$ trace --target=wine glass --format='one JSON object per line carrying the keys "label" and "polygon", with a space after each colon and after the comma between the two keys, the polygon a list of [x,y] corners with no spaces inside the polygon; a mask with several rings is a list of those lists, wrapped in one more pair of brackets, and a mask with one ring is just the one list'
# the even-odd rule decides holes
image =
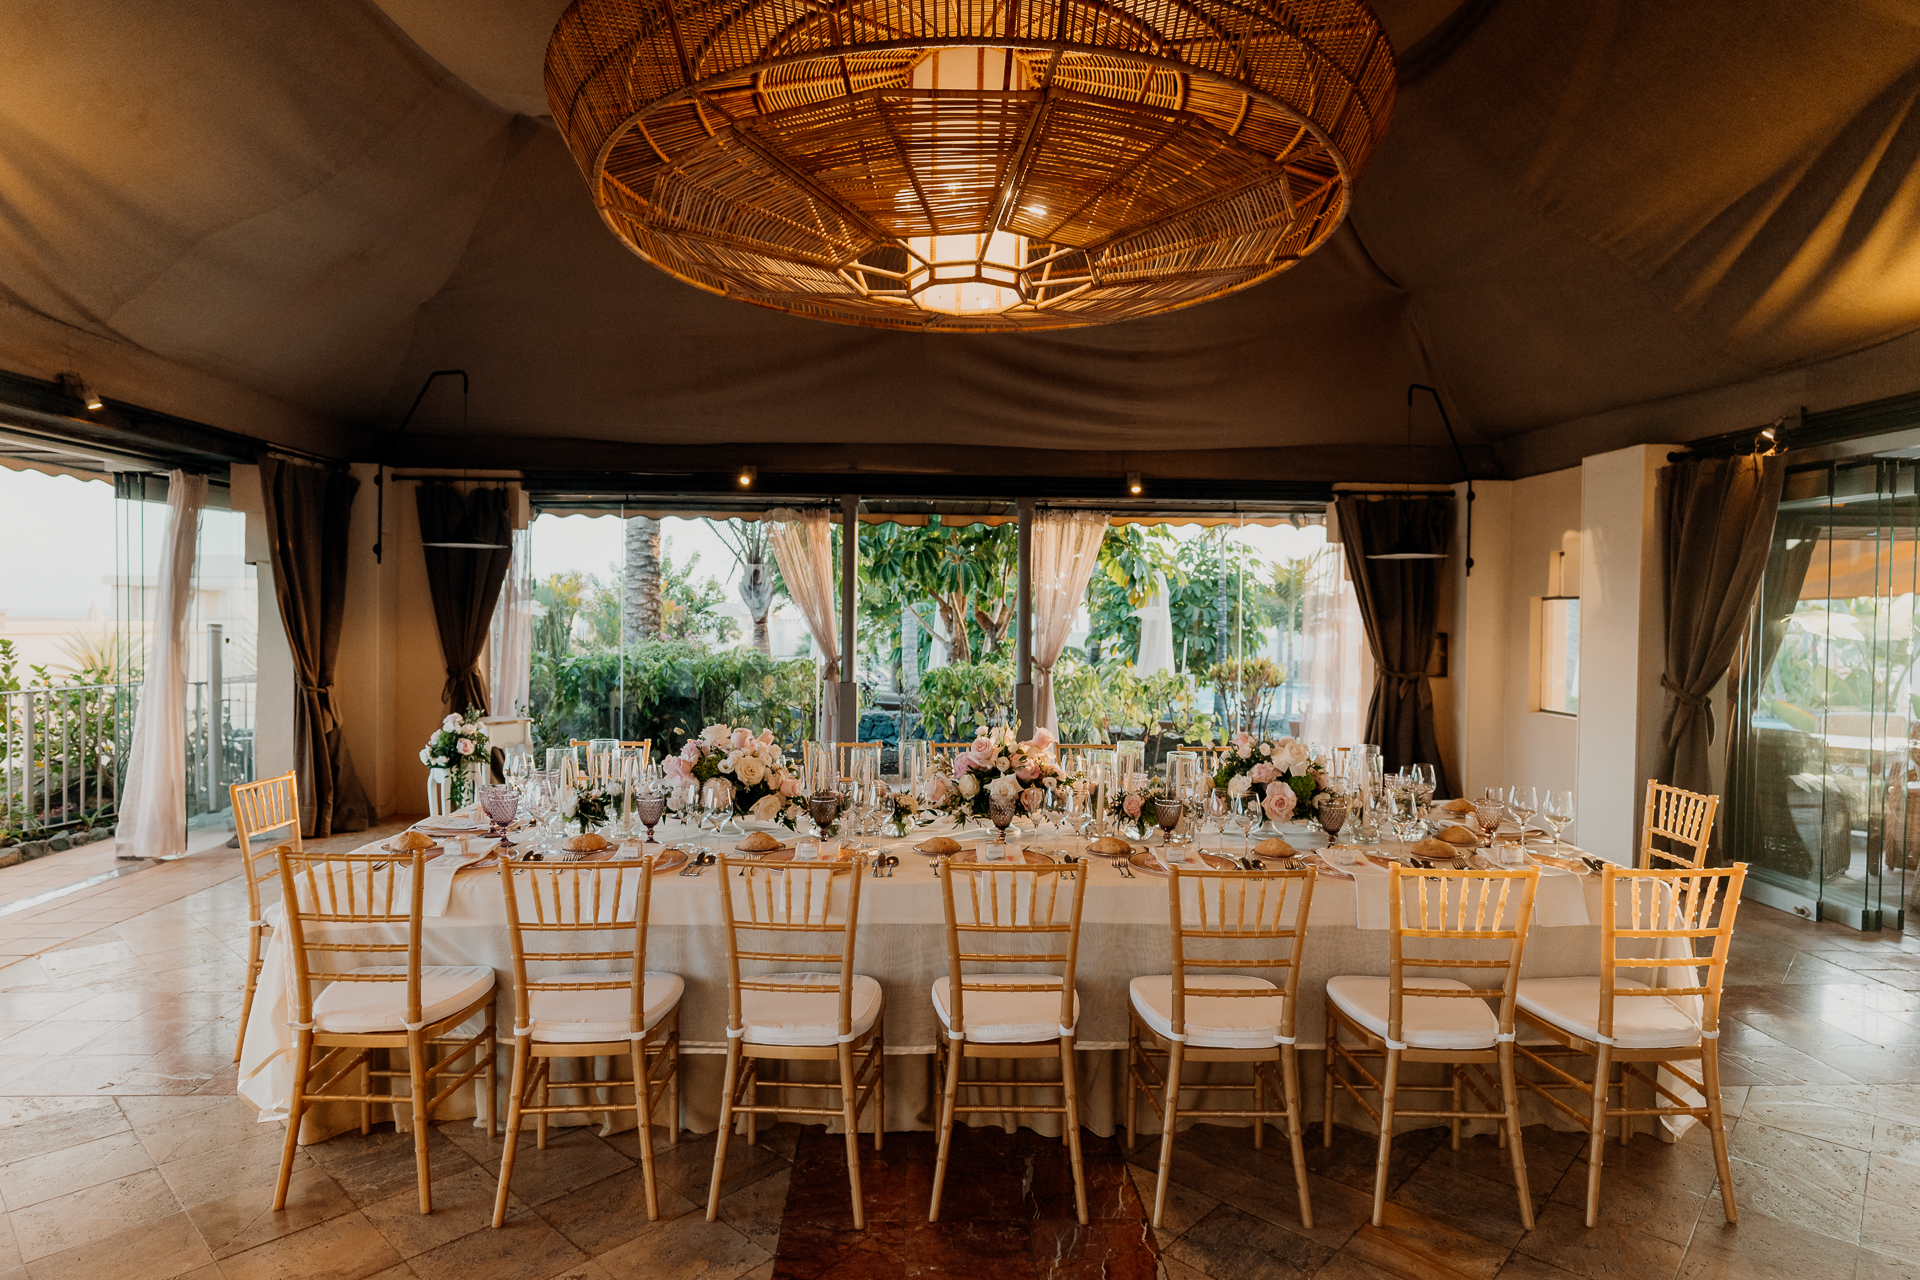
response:
{"label": "wine glass", "polygon": [[1572,790],[1549,790],[1545,792],[1544,805],[1540,811],[1542,818],[1552,827],[1556,849],[1560,848],[1562,829],[1574,819],[1574,799]]}
{"label": "wine glass", "polygon": [[492,823],[492,835],[504,832],[516,815],[521,798],[511,787],[503,785],[488,785],[481,788],[479,794],[482,808]]}
{"label": "wine glass", "polygon": [[816,837],[824,840],[827,836],[827,827],[832,824],[839,809],[842,797],[839,793],[830,790],[816,791],[808,797],[808,812],[816,828]]}
{"label": "wine glass", "polygon": [[990,796],[989,801],[989,818],[997,833],[994,844],[1004,847],[1006,843],[1006,830],[1013,820],[1018,804],[1018,793],[1004,796]]}
{"label": "wine glass", "polygon": [[1350,803],[1346,795],[1338,792],[1328,792],[1321,800],[1315,811],[1316,818],[1328,837],[1330,846],[1335,844],[1342,829],[1346,825],[1350,812]]}
{"label": "wine glass", "polygon": [[645,843],[654,843],[654,829],[664,816],[667,806],[667,794],[664,790],[650,789],[638,797],[634,803],[634,816],[646,829]]}
{"label": "wine glass", "polygon": [[1154,802],[1154,814],[1156,822],[1163,835],[1162,848],[1168,847],[1172,842],[1172,835],[1185,813],[1185,803],[1177,797],[1159,797]]}
{"label": "wine glass", "polygon": [[734,821],[735,786],[731,780],[716,776],[707,782],[705,790],[705,801],[715,821],[714,832],[719,835],[742,835],[745,831]]}
{"label": "wine glass", "polygon": [[1505,806],[1497,797],[1480,800],[1474,804],[1474,816],[1483,836],[1481,847],[1491,847],[1494,835],[1500,826]]}
{"label": "wine glass", "polygon": [[1540,808],[1536,788],[1531,786],[1517,786],[1510,787],[1505,801],[1516,817],[1519,823],[1521,844],[1525,845],[1528,823]]}
{"label": "wine glass", "polygon": [[1206,796],[1206,814],[1215,824],[1217,832],[1222,835],[1226,833],[1228,821],[1232,814],[1232,800],[1225,788],[1212,788]]}
{"label": "wine glass", "polygon": [[1422,817],[1429,810],[1433,795],[1437,787],[1437,771],[1435,765],[1428,763],[1417,763],[1409,766],[1409,773]]}
{"label": "wine glass", "polygon": [[1242,831],[1245,856],[1251,857],[1251,831],[1264,817],[1259,797],[1250,790],[1232,801],[1232,821]]}

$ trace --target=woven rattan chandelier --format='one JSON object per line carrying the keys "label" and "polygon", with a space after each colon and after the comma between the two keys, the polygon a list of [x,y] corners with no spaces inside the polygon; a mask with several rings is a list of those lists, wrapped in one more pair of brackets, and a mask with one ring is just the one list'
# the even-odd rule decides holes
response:
{"label": "woven rattan chandelier", "polygon": [[1379,142],[1395,98],[1393,53],[1375,15],[1359,0],[574,0],[556,27],[545,58],[548,102],[606,223],[639,256],[684,281],[725,296],[815,318],[879,327],[955,331],[1014,331],[1088,325],[1171,310],[1249,286],[1284,270],[1317,248],[1345,216],[1353,182]]}

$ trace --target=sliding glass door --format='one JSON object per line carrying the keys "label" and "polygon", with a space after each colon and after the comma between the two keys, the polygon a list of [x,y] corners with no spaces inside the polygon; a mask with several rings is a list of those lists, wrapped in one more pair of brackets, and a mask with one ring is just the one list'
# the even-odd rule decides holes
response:
{"label": "sliding glass door", "polygon": [[1757,899],[1812,919],[1830,919],[1860,930],[1899,929],[1920,850],[1920,691],[1915,688],[1914,608],[1920,507],[1915,498],[1916,462],[1905,459],[1872,459],[1795,468],[1788,475],[1758,606],[1732,677],[1733,727],[1726,853],[1750,864],[1749,893]]}

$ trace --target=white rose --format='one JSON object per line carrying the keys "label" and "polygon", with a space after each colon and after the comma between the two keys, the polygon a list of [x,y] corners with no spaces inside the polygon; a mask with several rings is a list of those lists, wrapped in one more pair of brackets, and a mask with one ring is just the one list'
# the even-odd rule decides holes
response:
{"label": "white rose", "polygon": [[785,812],[785,816],[789,822],[797,822],[801,816],[805,816],[805,807],[796,801],[788,806]]}
{"label": "white rose", "polygon": [[742,754],[736,763],[735,772],[740,782],[744,785],[750,787],[759,783],[766,774],[765,764],[756,756],[751,754]]}
{"label": "white rose", "polygon": [[1274,744],[1262,741],[1259,745],[1258,750],[1260,755],[1271,758],[1274,752]]}
{"label": "white rose", "polygon": [[702,730],[701,740],[711,746],[718,746],[730,738],[731,731],[727,725],[711,725]]}
{"label": "white rose", "polygon": [[563,816],[570,818],[576,814],[578,806],[578,795],[573,789],[567,789],[562,792],[560,809]]}
{"label": "white rose", "polygon": [[1245,796],[1251,785],[1251,780],[1248,774],[1242,773],[1233,776],[1229,782],[1227,788],[1228,793],[1231,798],[1237,799]]}
{"label": "white rose", "polygon": [[473,753],[474,749],[474,744],[468,739],[463,737],[458,740],[456,745],[458,752],[462,755],[469,755]]}
{"label": "white rose", "polygon": [[992,798],[1004,801],[1018,795],[1022,788],[1018,779],[1010,775],[998,778],[991,782],[988,787],[989,794]]}
{"label": "white rose", "polygon": [[431,765],[431,757],[430,752],[427,748],[423,748],[419,755],[422,764],[427,765]]}
{"label": "white rose", "polygon": [[779,813],[781,797],[774,794],[765,795],[751,807],[748,816],[759,821],[773,821]]}
{"label": "white rose", "polygon": [[1286,768],[1291,771],[1296,771],[1309,763],[1311,756],[1309,748],[1296,740],[1287,744],[1284,759]]}
{"label": "white rose", "polygon": [[440,755],[433,758],[433,764],[440,767],[445,767],[450,763],[449,758],[444,755]]}
{"label": "white rose", "polygon": [[963,797],[970,800],[978,794],[980,787],[979,780],[969,771],[957,779],[958,790]]}
{"label": "white rose", "polygon": [[735,771],[735,757],[730,754],[723,757],[718,763],[717,768],[720,772],[727,773],[731,773]]}
{"label": "white rose", "polygon": [[443,730],[448,731],[457,731],[461,725],[461,719],[459,715],[455,714],[450,714],[443,719],[442,726]]}

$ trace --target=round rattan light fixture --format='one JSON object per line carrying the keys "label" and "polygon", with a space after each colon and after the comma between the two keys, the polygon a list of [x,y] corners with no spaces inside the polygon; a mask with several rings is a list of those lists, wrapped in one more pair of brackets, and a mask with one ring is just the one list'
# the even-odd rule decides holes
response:
{"label": "round rattan light fixture", "polygon": [[608,227],[642,258],[686,282],[731,298],[821,319],[904,330],[1017,331],[1087,325],[1162,312],[1244,288],[1283,271],[1319,246],[1346,215],[1352,184],[1382,137],[1395,95],[1393,52],[1376,17],[1361,0],[575,0],[554,30],[545,59],[548,102]]}

